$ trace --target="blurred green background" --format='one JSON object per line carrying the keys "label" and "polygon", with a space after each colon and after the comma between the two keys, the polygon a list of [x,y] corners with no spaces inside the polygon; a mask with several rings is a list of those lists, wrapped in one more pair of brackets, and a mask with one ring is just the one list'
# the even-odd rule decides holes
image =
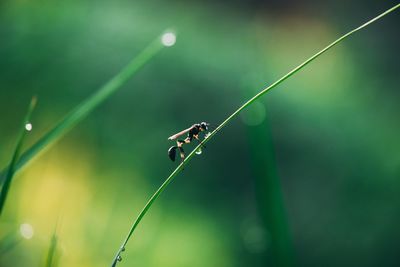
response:
{"label": "blurred green background", "polygon": [[[0,6],[0,163],[3,168],[10,160],[20,124],[32,95],[38,95],[38,106],[32,119],[33,131],[28,135],[26,147],[32,144],[67,113],[116,73],[166,28],[178,33],[176,46],[165,49],[145,66],[136,76],[54,146],[35,160],[15,177],[0,223],[0,266],[44,266],[51,237],[58,220],[57,266],[108,266],[135,218],[150,196],[177,165],[168,159],[167,150],[172,144],[167,137],[197,122],[206,121],[216,126],[250,97],[336,38],[394,5],[396,1],[262,1],[127,1],[52,1],[2,0]],[[128,244],[120,266],[210,266],[398,266],[400,241],[400,150],[399,31],[400,13],[396,11],[337,46],[265,96],[226,127],[209,142],[203,154],[195,157],[152,207]],[[34,231],[31,239],[23,239],[21,234],[30,235],[30,225]]]}

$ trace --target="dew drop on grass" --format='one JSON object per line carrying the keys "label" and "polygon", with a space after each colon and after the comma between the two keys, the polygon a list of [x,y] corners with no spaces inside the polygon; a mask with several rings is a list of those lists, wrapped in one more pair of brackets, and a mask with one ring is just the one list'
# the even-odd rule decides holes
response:
{"label": "dew drop on grass", "polygon": [[122,257],[119,255],[118,254],[117,259],[120,263],[122,261]]}
{"label": "dew drop on grass", "polygon": [[194,152],[198,155],[202,154],[202,150],[201,147]]}
{"label": "dew drop on grass", "polygon": [[163,45],[167,47],[173,46],[175,44],[176,40],[176,36],[175,34],[171,32],[166,32],[168,33],[163,34],[161,40]]}
{"label": "dew drop on grass", "polygon": [[31,123],[27,123],[25,124],[25,128],[27,131],[31,131],[32,129],[32,124]]}

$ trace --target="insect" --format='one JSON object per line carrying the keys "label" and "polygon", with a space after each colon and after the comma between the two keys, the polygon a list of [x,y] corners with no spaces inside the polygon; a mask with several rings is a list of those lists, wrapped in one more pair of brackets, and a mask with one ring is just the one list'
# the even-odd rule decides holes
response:
{"label": "insect", "polygon": [[188,128],[169,137],[168,140],[175,140],[185,134],[188,133],[187,137],[184,140],[180,139],[176,140],[177,145],[173,146],[168,149],[168,154],[169,158],[173,161],[175,161],[177,148],[179,150],[182,163],[185,157],[184,151],[182,145],[190,143],[193,139],[193,138],[196,139],[201,145],[201,142],[199,138],[199,133],[203,131],[207,131],[208,129],[209,123],[203,122],[192,125],[190,128]]}

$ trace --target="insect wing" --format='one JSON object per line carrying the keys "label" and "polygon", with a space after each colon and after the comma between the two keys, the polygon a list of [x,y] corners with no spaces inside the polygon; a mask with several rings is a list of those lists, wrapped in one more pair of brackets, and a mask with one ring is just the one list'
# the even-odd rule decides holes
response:
{"label": "insect wing", "polygon": [[193,128],[191,127],[189,128],[184,130],[169,137],[168,140],[174,140],[178,138],[180,136],[188,132]]}

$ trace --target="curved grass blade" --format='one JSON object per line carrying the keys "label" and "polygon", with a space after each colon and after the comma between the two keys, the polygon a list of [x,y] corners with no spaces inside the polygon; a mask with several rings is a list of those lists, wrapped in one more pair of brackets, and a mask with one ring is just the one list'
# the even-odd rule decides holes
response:
{"label": "curved grass blade", "polygon": [[30,118],[36,104],[36,97],[33,97],[29,105],[28,110],[22,124],[19,137],[13,153],[13,155],[6,174],[4,182],[3,182],[0,194],[0,214],[1,216],[6,200],[11,184],[13,178],[15,173],[17,160],[18,160],[23,143],[24,139],[25,139],[26,133],[31,128],[26,128],[30,120]]}
{"label": "curved grass blade", "polygon": [[[80,104],[67,115],[23,154],[19,160],[15,164],[15,171],[22,169],[26,164],[40,153],[47,149],[92,112],[95,108],[106,100],[133,76],[137,71],[154,57],[164,47],[159,36],[154,41],[147,46],[142,52],[129,62],[127,66],[118,73],[110,80],[93,94]],[[3,175],[0,176],[1,181],[4,176],[5,171],[1,171]]]}
{"label": "curved grass blade", "polygon": [[197,146],[193,150],[186,158],[167,178],[164,182],[151,197],[142,210],[132,225],[128,234],[116,254],[110,266],[115,267],[118,262],[122,260],[121,254],[125,249],[127,243],[138,225],[142,219],[154,202],[159,196],[178,173],[182,170],[184,165],[188,163],[192,158],[197,150],[201,148],[201,146],[211,140],[215,135],[220,130],[234,118],[244,109],[250,105],[256,100],[300,70],[334,46],[353,34],[369,25],[392,12],[400,7],[399,3],[379,15],[347,33],[336,40],[321,50],[299,65],[272,84],[262,90],[246,102],[229,116],[205,139]]}

